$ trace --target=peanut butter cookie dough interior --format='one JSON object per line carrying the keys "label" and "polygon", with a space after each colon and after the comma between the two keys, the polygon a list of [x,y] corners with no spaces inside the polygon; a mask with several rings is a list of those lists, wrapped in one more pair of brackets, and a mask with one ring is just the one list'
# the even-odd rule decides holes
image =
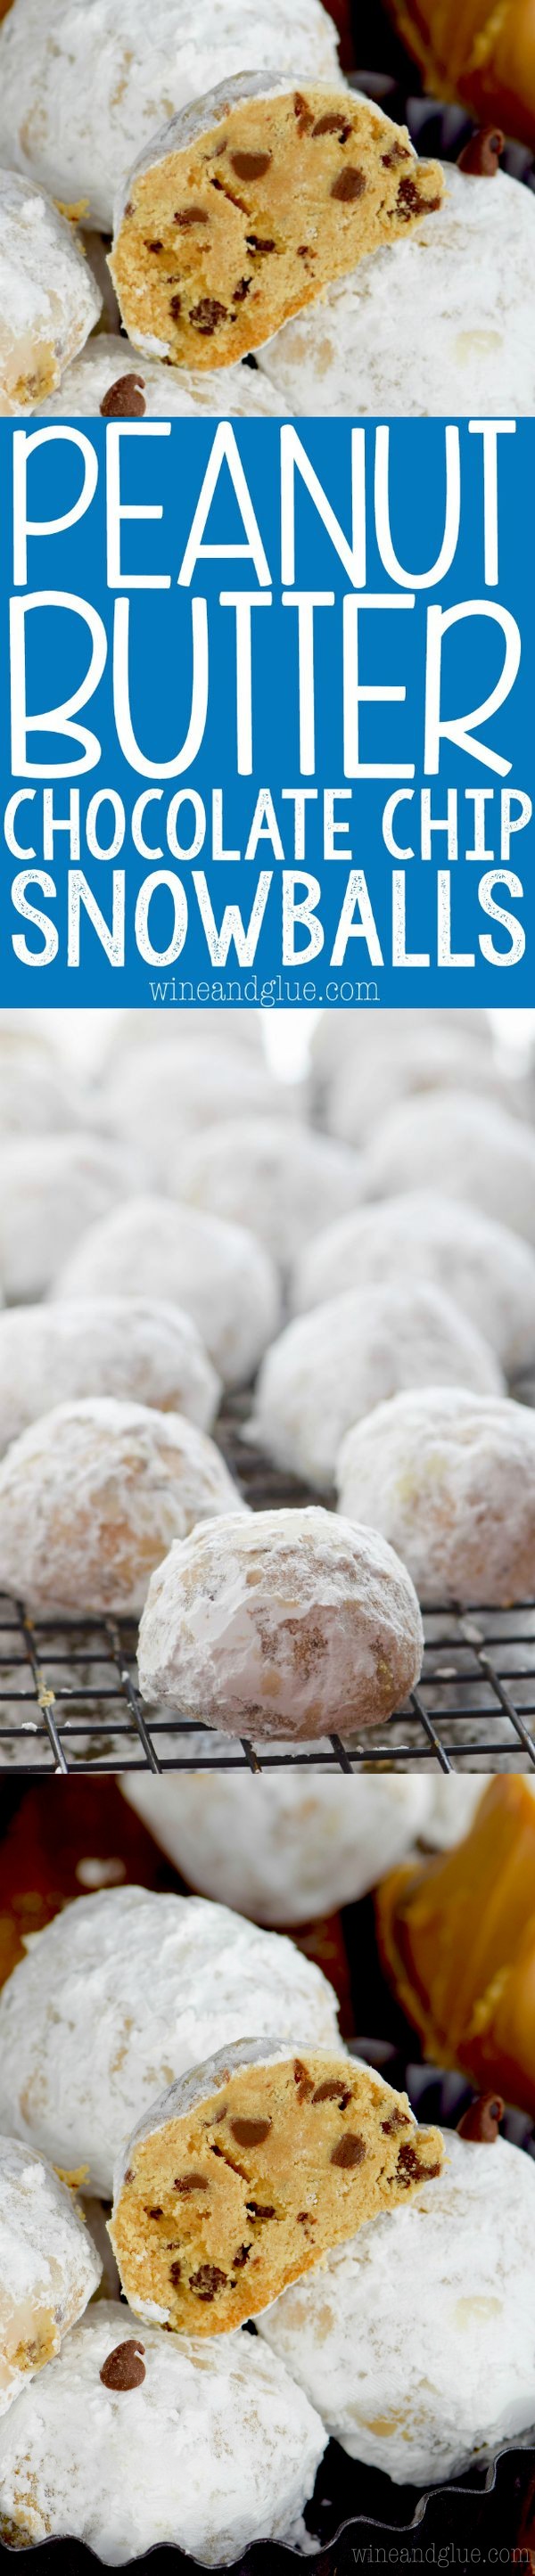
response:
{"label": "peanut butter cookie dough interior", "polygon": [[278,75],[244,73],[172,119],[129,178],[126,202],[119,217],[110,265],[126,329],[136,345],[198,369],[220,367],[268,340],[287,318],[315,299],[329,281],[352,270],[363,255],[406,233],[441,204],[443,177],[436,163],[418,163],[408,135],[354,93],[311,84],[286,91]]}

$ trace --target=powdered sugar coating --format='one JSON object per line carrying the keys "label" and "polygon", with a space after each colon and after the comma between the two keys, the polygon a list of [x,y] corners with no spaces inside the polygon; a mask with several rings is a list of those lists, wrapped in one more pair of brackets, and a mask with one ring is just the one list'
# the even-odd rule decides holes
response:
{"label": "powdered sugar coating", "polygon": [[227,1909],[207,1902],[127,1887],[76,1900],[37,1938],[0,1993],[0,2115],[17,2135],[31,2140],[65,2167],[89,2166],[87,2187],[111,2199],[115,2164],[133,2126],[163,2088],[217,2048],[247,2036],[278,2031],[292,2046],[297,2028],[303,2040],[327,2047],[338,2044],[336,1996],[319,1969],[282,1935],[261,1931]]}
{"label": "powdered sugar coating", "polygon": [[513,1114],[529,1114],[529,1091],[516,1072],[507,1072],[490,1053],[484,1035],[443,1025],[416,1027],[409,1021],[406,1031],[384,1032],[381,1048],[373,1044],[367,1059],[361,1046],[352,1062],[350,1053],[344,1055],[329,1084],[326,1107],[326,1123],[329,1131],[355,1146],[366,1146],[381,1120],[400,1099],[447,1089],[469,1089],[484,1096],[489,1104],[495,1099]]}
{"label": "powdered sugar coating", "polygon": [[194,416],[200,411],[217,417],[280,416],[280,401],[267,380],[258,370],[241,364],[211,372],[209,383],[204,373],[196,375],[184,368],[178,370],[152,356],[142,356],[124,336],[110,330],[93,337],[65,372],[58,390],[38,405],[42,417],[98,416],[105,395],[123,376],[132,375],[143,384],[145,417]]}
{"label": "powdered sugar coating", "polygon": [[354,1288],[380,1288],[392,1281],[428,1281],[438,1287],[446,1280],[448,1293],[466,1318],[478,1328],[484,1322],[485,1337],[507,1375],[532,1365],[535,1359],[535,1259],[532,1250],[518,1235],[461,1199],[455,1200],[433,1189],[411,1190],[373,1204],[366,1203],[306,1244],[294,1269],[291,1288],[292,1307],[299,1313]]}
{"label": "powdered sugar coating", "polygon": [[404,1101],[391,1111],[374,1136],[364,1163],[364,1192],[374,1198],[417,1187],[433,1187],[439,1173],[441,1192],[474,1205],[535,1244],[535,1138],[527,1126],[493,1102],[488,1104],[473,1093],[449,1091],[431,1097]]}
{"label": "powdered sugar coating", "polygon": [[163,1197],[137,1197],[89,1230],[56,1278],[54,1294],[63,1298],[105,1294],[129,1294],[135,1281],[136,1291],[178,1303],[192,1318],[224,1384],[231,1387],[246,1383],[278,1326],[279,1294],[275,1271],[261,1245],[245,1227],[232,1226],[185,1205],[177,1207]]}
{"label": "powdered sugar coating", "polygon": [[130,167],[168,118],[250,65],[269,66],[274,56],[291,83],[300,60],[318,80],[338,77],[336,28],[318,0],[296,0],[290,20],[283,0],[273,0],[264,15],[255,0],[198,0],[194,22],[186,0],[86,0],[74,10],[71,0],[48,0],[45,19],[41,0],[15,0],[0,31],[0,156],[32,172],[64,200],[87,200],[87,220],[111,232],[116,197]]}
{"label": "powdered sugar coating", "polygon": [[139,1179],[139,1165],[128,1148],[100,1136],[85,1134],[0,1138],[0,1277],[7,1300],[15,1301],[37,1298],[47,1290],[58,1267],[66,1261],[83,1230],[127,1195]]}
{"label": "powdered sugar coating", "polygon": [[383,1399],[408,1386],[449,1383],[498,1394],[503,1386],[501,1371],[489,1344],[442,1289],[418,1279],[413,1285],[394,1280],[380,1287],[354,1288],[293,1320],[267,1353],[258,1378],[251,1429],[264,1451],[279,1465],[326,1492],[333,1481],[340,1443],[351,1426]]}
{"label": "powdered sugar coating", "polygon": [[444,171],[446,192],[439,210],[421,221],[415,234],[362,259],[353,275],[330,287],[321,301],[291,321],[262,349],[260,361],[284,404],[302,414],[445,415],[530,413],[535,407],[535,207],[529,190],[500,171],[493,180],[470,175],[448,163]]}
{"label": "powdered sugar coating", "polygon": [[151,1574],[174,1539],[182,1539],[205,1514],[245,1510],[221,1455],[207,1435],[184,1417],[103,1396],[61,1404],[32,1424],[10,1448],[0,1466],[0,1588],[24,1598],[31,1608],[55,1607],[72,1615],[80,1611],[126,1613],[141,1610]]}
{"label": "powdered sugar coating", "polygon": [[[206,1127],[219,1138],[220,1122],[240,1116],[246,1102],[255,1125],[285,1105],[284,1087],[276,1081],[261,1053],[244,1061],[243,1049],[227,1043],[218,1048],[215,1035],[210,1046],[190,1036],[184,1044],[171,1037],[145,1051],[136,1065],[129,1057],[113,1066],[103,1093],[103,1107],[108,1125],[115,1133],[140,1146],[155,1184],[160,1179],[164,1185],[177,1167],[180,1193],[180,1154],[190,1137],[195,1138]],[[252,1224],[243,1192],[241,1196],[241,1221]],[[222,1206],[211,1211],[232,1218],[234,1208]]]}
{"label": "powdered sugar coating", "polygon": [[29,2378],[58,2352],[63,2336],[81,2314],[101,2278],[101,2264],[90,2235],[67,2187],[39,2156],[13,2138],[1,2136],[0,2141],[0,2417],[5,2414]]}
{"label": "powdered sugar coating", "polygon": [[[254,2539],[288,2539],[313,2489],[326,2438],[321,2420],[273,2353],[241,2329],[213,2340],[213,2349],[186,2336],[171,2337],[153,2324],[140,2324],[127,2307],[100,2301],[76,2328],[40,2387],[38,2404],[29,2390],[19,2401],[0,2437],[0,2510],[28,2541],[72,2535],[89,2545],[106,2564],[118,2565],[160,2544],[173,2544],[207,2567],[233,2562]],[[115,2393],[100,2378],[108,2356],[124,2341],[134,2342],[145,2363],[142,2384]],[[31,2494],[28,2487],[28,2457],[31,2461]]]}
{"label": "powdered sugar coating", "polygon": [[39,406],[40,397],[57,388],[64,369],[84,344],[102,308],[100,293],[72,226],[42,190],[10,169],[0,168],[0,413],[17,414]]}
{"label": "powdered sugar coating", "polygon": [[418,1679],[422,1656],[421,1622],[413,1586],[393,1552],[372,1533],[315,1506],[208,1522],[181,1547],[175,1547],[153,1577],[140,1629],[138,1662],[141,1691],[146,1699],[178,1700],[185,1712],[229,1733],[266,1739],[311,1740],[340,1729],[346,1732],[389,1715]]}
{"label": "powdered sugar coating", "polygon": [[259,2321],[259,2332],[297,2378],[349,2455],[386,2471],[396,2483],[432,2484],[459,2474],[474,2460],[530,2426],[535,2418],[534,2256],[535,2170],[529,2157],[503,2140],[481,2145],[445,2132],[446,2161],[439,2177],[424,2184],[413,2201],[363,2227],[350,2244],[330,2254],[324,2267],[287,2291]]}
{"label": "powdered sugar coating", "polygon": [[361,1897],[403,1857],[420,1831],[425,1832],[434,1794],[431,1781],[420,1777],[334,1778],[322,1772],[320,1780],[313,1772],[303,1781],[295,1772],[253,1779],[241,1773],[186,1773],[160,1780],[128,1773],[120,1783],[126,1798],[185,1877],[197,1889],[270,1926],[311,1921]]}
{"label": "powdered sugar coating", "polygon": [[318,1227],[353,1206],[359,1194],[360,1161],[348,1148],[292,1120],[244,1115],[211,1127],[182,1147],[176,1162],[176,1186],[180,1197],[220,1217],[249,1225],[279,1266],[286,1269],[301,1246]]}
{"label": "powdered sugar coating", "polygon": [[175,1305],[133,1294],[130,1298],[84,1299],[13,1308],[0,1315],[0,1451],[8,1447],[26,1427],[49,1409],[51,1395],[58,1405],[77,1397],[108,1396],[167,1412],[184,1414],[202,1430],[209,1430],[218,1407],[221,1385],[190,1318]]}
{"label": "powdered sugar coating", "polygon": [[464,1389],[425,1387],[380,1406],[350,1432],[342,1447],[337,1470],[341,1514],[363,1513],[388,1537],[409,1567],[421,1599],[504,1606],[532,1598],[535,1588],[535,1417],[531,1410],[509,1399],[468,1393]]}
{"label": "powdered sugar coating", "polygon": [[0,1137],[16,1133],[34,1136],[73,1130],[87,1122],[87,1105],[70,1071],[66,1075],[59,1064],[31,1042],[13,1049],[1,1031],[0,1036]]}

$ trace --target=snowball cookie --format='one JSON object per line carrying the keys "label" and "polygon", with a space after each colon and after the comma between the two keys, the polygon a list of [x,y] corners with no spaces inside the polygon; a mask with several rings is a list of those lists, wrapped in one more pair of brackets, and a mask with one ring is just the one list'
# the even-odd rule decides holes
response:
{"label": "snowball cookie", "polygon": [[[136,417],[186,416],[208,411],[214,416],[280,416],[280,401],[265,376],[256,369],[238,364],[223,369],[208,379],[183,368],[178,372],[156,358],[144,356],[142,364],[137,351],[123,336],[110,331],[93,336],[66,371],[58,390],[38,405],[42,418],[81,416]],[[113,292],[108,272],[108,288]]]}
{"label": "snowball cookie", "polygon": [[86,1134],[0,1138],[0,1276],[5,1297],[13,1302],[35,1299],[46,1292],[58,1267],[67,1259],[85,1228],[103,1216],[139,1182],[139,1167],[128,1148],[101,1136]]}
{"label": "snowball cookie", "polygon": [[40,400],[58,387],[64,369],[82,347],[101,310],[101,296],[73,228],[41,189],[5,167],[0,173],[0,413],[12,415],[40,408]]}
{"label": "snowball cookie", "polygon": [[439,1023],[437,1027],[416,1028],[409,1022],[406,1031],[398,1032],[389,1041],[387,1034],[381,1051],[374,1045],[366,1062],[359,1051],[353,1064],[346,1054],[329,1087],[325,1120],[329,1131],[355,1146],[366,1145],[381,1120],[401,1098],[452,1088],[466,1088],[500,1102],[514,1114],[528,1115],[529,1090],[516,1073],[504,1071],[475,1032],[461,1034]]}
{"label": "snowball cookie", "polygon": [[59,2350],[62,2338],[81,2314],[100,2279],[101,2264],[90,2235],[68,2189],[40,2156],[18,2141],[0,2136],[0,2418],[7,2411],[30,2375],[44,2366]]}
{"label": "snowball cookie", "polygon": [[182,1547],[174,1547],[152,1580],[139,1634],[139,1675],[142,1694],[147,1700],[179,1701],[184,1713],[236,1735],[297,1741],[365,1725],[389,1716],[419,1678],[423,1643],[419,1610],[411,1582],[394,1554],[366,1528],[353,1526],[318,1506],[232,1516],[197,1529]]}
{"label": "snowball cookie", "polygon": [[308,1309],[351,1289],[381,1288],[392,1281],[427,1281],[439,1287],[446,1281],[448,1293],[465,1316],[477,1328],[483,1322],[485,1336],[507,1376],[531,1366],[535,1360],[535,1258],[530,1248],[519,1236],[466,1203],[441,1194],[440,1190],[412,1190],[374,1204],[365,1204],[320,1233],[303,1250],[292,1273],[292,1303],[297,1312]]}
{"label": "snowball cookie", "polygon": [[12,1445],[0,1465],[0,1589],[26,1600],[33,1609],[54,1607],[65,1612],[136,1612],[143,1606],[150,1575],[174,1539],[185,1537],[203,1516],[245,1510],[221,1454],[205,1433],[184,1417],[104,1396],[62,1403],[30,1425]]}
{"label": "snowball cookie", "polygon": [[14,1049],[4,1041],[4,1032],[0,1030],[0,1136],[25,1133],[30,1136],[72,1130],[87,1123],[87,1104],[73,1079],[71,1067],[66,1071],[32,1044]]}
{"label": "snowball cookie", "polygon": [[4,1449],[49,1408],[51,1394],[58,1404],[77,1397],[110,1396],[169,1413],[184,1414],[202,1430],[210,1429],[220,1399],[220,1383],[190,1317],[173,1304],[132,1293],[131,1297],[86,1299],[11,1308],[0,1315],[0,1449]]}
{"label": "snowball cookie", "polygon": [[0,2529],[16,2547],[52,2537],[83,2540],[105,2564],[120,2565],[162,2544],[175,2545],[204,2566],[232,2565],[255,2539],[293,2540],[295,2522],[311,2495],[327,2438],[320,2418],[274,2354],[254,2336],[235,2331],[207,2347],[190,2337],[172,2338],[154,2324],[140,2325],[126,2306],[103,2300],[87,2313],[41,2381],[38,2404],[27,2389],[0,2435]]}
{"label": "snowball cookie", "polygon": [[526,1125],[494,1102],[488,1103],[471,1093],[450,1091],[427,1098],[405,1100],[389,1113],[373,1138],[364,1165],[364,1194],[374,1198],[417,1187],[434,1186],[439,1173],[441,1192],[464,1201],[503,1223],[535,1245],[535,1138]]}
{"label": "snowball cookie", "polygon": [[336,1996],[321,1971],[282,1935],[262,1931],[225,1908],[192,1897],[155,1893],[129,1886],[75,1900],[35,1940],[0,1992],[0,2118],[15,2134],[39,2146],[66,2169],[88,2168],[86,2187],[111,2200],[116,2159],[134,2125],[164,2087],[220,2047],[252,2034],[270,2034],[274,2026],[291,2048],[298,2029],[302,2045],[339,2046]]}
{"label": "snowball cookie", "polygon": [[319,2272],[286,2293],[263,2319],[260,2331],[321,2412],[329,2431],[353,2457],[388,2473],[396,2483],[434,2484],[461,2473],[478,2457],[531,2426],[535,2412],[535,2345],[533,2325],[535,2282],[535,2169],[528,2155],[500,2139],[479,2143],[449,2132],[444,2135],[445,2162],[441,2174],[425,2183],[416,2198],[392,2216],[387,2212],[359,2232],[352,2244],[334,2251]]}
{"label": "snowball cookie", "polygon": [[535,1590],[535,1413],[507,1398],[466,1391],[463,1387],[427,1386],[400,1394],[375,1409],[349,1432],[340,1452],[337,1474],[340,1509],[346,1518],[358,1513],[380,1529],[408,1566],[420,1597],[430,1602],[449,1598],[466,1605],[506,1606],[531,1599]]}
{"label": "snowball cookie", "polygon": [[287,2042],[254,2037],[221,2050],[170,2087],[139,2124],[123,2150],[115,2180],[110,2234],[125,2294],[138,2315],[203,2338],[219,2335],[266,2309],[291,2282],[322,2260],[327,2250],[385,2209],[392,2209],[428,2175],[440,2171],[444,2152],[438,2130],[418,2130],[407,2099],[345,2053],[307,2049],[305,2055],[289,2053]]}
{"label": "snowball cookie", "polygon": [[327,282],[352,270],[363,255],[392,242],[440,206],[444,179],[437,163],[418,163],[407,129],[395,126],[367,99],[339,84],[319,87],[312,76],[288,90],[286,69],[274,50],[273,67],[265,72],[246,70],[200,94],[151,139],[120,192],[110,267],[125,327],[136,345],[171,358],[173,363],[213,370],[256,348],[322,292]]}
{"label": "snowball cookie", "polygon": [[295,1924],[313,1920],[361,1897],[408,1850],[419,1832],[428,1840],[427,1816],[434,1797],[433,1783],[415,1773],[402,1779],[391,1776],[347,1778],[283,1773],[256,1779],[234,1772],[204,1773],[160,1780],[130,1773],[121,1782],[123,1794],[186,1879],[196,1888],[267,1924]]}
{"label": "snowball cookie", "polygon": [[130,1056],[119,1059],[103,1091],[102,1105],[107,1124],[115,1133],[141,1148],[153,1178],[166,1181],[183,1141],[219,1119],[240,1117],[246,1105],[253,1116],[268,1115],[285,1103],[285,1093],[261,1055],[244,1058],[243,1048],[224,1044],[219,1051],[214,1033],[210,1042],[165,1040],[140,1055],[137,1065]]}
{"label": "snowball cookie", "polygon": [[434,1850],[449,1850],[469,1831],[477,1808],[484,1793],[481,1776],[475,1776],[471,1773],[462,1772],[457,1774],[441,1775],[426,1781],[429,1798],[424,1820],[420,1828],[420,1840]]}
{"label": "snowball cookie", "polygon": [[175,1171],[179,1196],[219,1217],[250,1225],[278,1265],[286,1269],[302,1245],[318,1227],[351,1209],[359,1195],[360,1161],[349,1149],[293,1120],[244,1115],[211,1127],[180,1150]]}
{"label": "snowball cookie", "polygon": [[0,159],[33,173],[65,202],[85,201],[84,220],[111,233],[117,189],[136,157],[167,118],[213,85],[243,70],[244,64],[268,65],[274,56],[292,80],[296,61],[306,63],[311,77],[327,81],[337,76],[337,41],[333,22],[318,0],[296,0],[290,19],[284,0],[272,0],[264,13],[256,0],[197,0],[194,23],[186,0],[86,0],[75,7],[67,0],[31,0],[14,0],[0,31]]}
{"label": "snowball cookie", "polygon": [[[136,1292],[177,1304],[191,1316],[220,1378],[228,1388],[247,1383],[278,1326],[279,1292],[275,1271],[261,1245],[245,1227],[231,1225],[185,1205],[177,1207],[162,1197],[136,1197],[90,1229],[56,1278],[54,1296],[64,1299]],[[3,1216],[0,1207],[0,1252]]]}
{"label": "snowball cookie", "polygon": [[421,222],[413,235],[361,261],[352,276],[328,288],[321,305],[299,315],[262,350],[261,363],[285,408],[287,401],[298,413],[354,413],[389,414],[531,413],[535,406],[535,206],[529,189],[500,172],[492,178],[471,176],[450,164],[444,169],[445,193],[440,207]]}
{"label": "snowball cookie", "polygon": [[435,1285],[418,1280],[350,1290],[292,1321],[268,1350],[258,1379],[251,1433],[273,1462],[324,1491],[333,1483],[340,1444],[347,1430],[384,1398],[407,1386],[450,1383],[498,1395],[503,1385],[502,1373],[488,1343],[447,1294]]}

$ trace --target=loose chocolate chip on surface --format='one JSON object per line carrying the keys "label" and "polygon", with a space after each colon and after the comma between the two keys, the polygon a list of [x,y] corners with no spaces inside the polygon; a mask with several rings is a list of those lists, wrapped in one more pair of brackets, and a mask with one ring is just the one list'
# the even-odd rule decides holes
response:
{"label": "loose chocolate chip on surface", "polygon": [[272,2124],[269,2118],[252,2119],[242,2118],[235,2118],[230,2124],[232,2134],[236,2141],[240,2145],[253,2147],[264,2142],[268,2137]]}
{"label": "loose chocolate chip on surface", "polygon": [[351,2100],[351,2090],[343,2087],[341,2080],[326,2079],[313,2093],[312,2100],[314,2104],[336,2099],[341,2110],[345,2109]]}
{"label": "loose chocolate chip on surface", "polygon": [[235,173],[240,179],[252,181],[265,175],[271,164],[272,156],[270,152],[259,151],[255,152],[238,151],[230,155],[231,165]]}
{"label": "loose chocolate chip on surface", "polygon": [[220,322],[226,319],[226,308],[217,299],[206,296],[200,300],[198,304],[190,310],[190,322],[198,330],[201,335],[210,336],[214,333]]}
{"label": "loose chocolate chip on surface", "polygon": [[190,2277],[190,2287],[202,2302],[211,2302],[220,2288],[226,2285],[227,2275],[215,2265],[207,2262],[199,2267],[198,2271]]}
{"label": "loose chocolate chip on surface", "polygon": [[330,2161],[333,2165],[348,2169],[360,2165],[366,2157],[366,2145],[364,2139],[356,2133],[349,2132],[341,2139],[331,2155]]}
{"label": "loose chocolate chip on surface", "polygon": [[126,2392],[142,2384],[146,2375],[143,2357],[145,2348],[141,2343],[130,2340],[117,2345],[107,2356],[100,2371],[100,2378],[103,2385],[115,2392]]}
{"label": "loose chocolate chip on surface", "polygon": [[466,172],[476,175],[494,176],[497,172],[505,141],[504,133],[499,129],[489,127],[476,131],[459,155],[458,166]]}
{"label": "loose chocolate chip on surface", "polygon": [[200,223],[206,225],[209,221],[209,215],[203,208],[195,206],[190,208],[175,211],[173,217],[174,224],[181,229],[187,229],[192,226]]}
{"label": "loose chocolate chip on surface", "polygon": [[344,120],[340,113],[330,112],[325,114],[316,121],[311,129],[313,137],[329,134],[337,135],[341,144],[345,143],[352,131],[350,123]]}
{"label": "loose chocolate chip on surface", "polygon": [[208,2191],[210,2186],[207,2178],[198,2172],[184,2177],[174,2177],[174,2188],[179,2195],[185,2196],[193,2192],[202,2191]]}
{"label": "loose chocolate chip on surface", "polygon": [[357,167],[346,166],[332,186],[330,194],[333,199],[343,202],[351,202],[357,199],[366,191],[366,178],[364,172]]}
{"label": "loose chocolate chip on surface", "polygon": [[458,2133],[469,2140],[481,2142],[495,2143],[497,2138],[505,2107],[503,2098],[489,2093],[475,2099],[458,2124]]}
{"label": "loose chocolate chip on surface", "polygon": [[[142,417],[146,410],[143,377],[130,373],[118,378],[107,390],[100,404],[100,414],[104,417]],[[134,2178],[130,2172],[125,2175],[125,2182]]]}

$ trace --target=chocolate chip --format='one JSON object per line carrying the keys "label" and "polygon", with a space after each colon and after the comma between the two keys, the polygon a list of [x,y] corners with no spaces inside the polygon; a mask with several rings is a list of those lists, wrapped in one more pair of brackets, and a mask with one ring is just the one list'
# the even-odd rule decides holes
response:
{"label": "chocolate chip", "polygon": [[310,2214],[306,2211],[304,2211],[297,2214],[297,2223],[300,2223],[304,2224],[308,2222]]}
{"label": "chocolate chip", "polygon": [[250,290],[252,280],[242,278],[238,283],[233,292],[233,303],[238,305],[244,302]]}
{"label": "chocolate chip", "polygon": [[210,221],[208,214],[202,207],[193,207],[174,211],[173,223],[179,228],[184,230],[199,223],[206,224]]}
{"label": "chocolate chip", "polygon": [[389,168],[394,166],[400,162],[411,157],[408,147],[402,145],[396,142],[389,151],[381,156],[382,167]]}
{"label": "chocolate chip", "polygon": [[333,2165],[343,2168],[351,2168],[356,2167],[364,2161],[367,2151],[364,2139],[356,2133],[348,2132],[340,2141],[331,2154],[330,2161]]}
{"label": "chocolate chip", "polygon": [[389,2135],[406,2126],[408,2121],[408,2115],[403,2113],[398,2110],[394,2110],[390,2116],[381,2123],[381,2129],[384,2134]]}
{"label": "chocolate chip", "polygon": [[249,250],[263,254],[268,254],[276,250],[276,244],[274,239],[261,237],[253,234],[246,237],[246,244]]}
{"label": "chocolate chip", "polygon": [[161,239],[156,239],[150,241],[146,240],[144,246],[149,253],[159,253],[163,248],[163,243]]}
{"label": "chocolate chip", "polygon": [[134,2169],[129,2168],[125,2170],[124,2179],[124,2183],[128,2184],[134,2181],[135,2178]]}
{"label": "chocolate chip", "polygon": [[238,151],[230,155],[231,165],[235,173],[240,179],[252,181],[265,175],[271,164],[272,157],[271,152],[250,152]]}
{"label": "chocolate chip", "polygon": [[397,2161],[397,2174],[401,2180],[408,2180],[422,2174],[423,2169],[413,2143],[406,2141],[400,2149]]}
{"label": "chocolate chip", "polygon": [[460,2135],[473,2141],[495,2143],[505,2107],[503,2098],[489,2093],[475,2098],[458,2124],[458,2131]]}
{"label": "chocolate chip", "polygon": [[156,2206],[151,2208],[145,2208],[145,2213],[150,2220],[159,2220],[163,2214],[163,2210],[161,2206]]}
{"label": "chocolate chip", "polygon": [[181,312],[181,296],[176,292],[170,299],[169,311],[174,320],[178,320]]}
{"label": "chocolate chip", "polygon": [[129,2340],[118,2345],[109,2353],[100,2370],[100,2378],[103,2385],[107,2388],[118,2393],[126,2392],[142,2384],[145,2379],[146,2374],[143,2356],[145,2349],[141,2342]]}
{"label": "chocolate chip", "polygon": [[244,2244],[240,2246],[232,2259],[232,2270],[238,2270],[244,2268],[252,2249],[249,2244]]}
{"label": "chocolate chip", "polygon": [[[100,404],[100,414],[104,417],[142,417],[146,410],[143,377],[130,373],[118,378],[107,390]],[[133,2180],[133,2175],[130,2171],[124,2177],[125,2181]]]}
{"label": "chocolate chip", "polygon": [[343,202],[351,202],[359,198],[366,191],[366,178],[364,172],[356,166],[346,166],[332,186],[330,194],[333,199]]}
{"label": "chocolate chip", "polygon": [[499,129],[488,127],[476,131],[460,153],[458,163],[459,168],[471,174],[494,176],[497,172],[505,141],[504,133]]}
{"label": "chocolate chip", "polygon": [[129,218],[133,216],[134,212],[134,206],[132,201],[127,201],[124,211],[125,218]]}
{"label": "chocolate chip", "polygon": [[181,2280],[181,2265],[179,2261],[175,2260],[170,2266],[169,2273],[169,2277],[173,2286],[178,2287]]}
{"label": "chocolate chip", "polygon": [[304,97],[299,93],[295,93],[294,98],[294,112],[299,124],[300,130],[305,131],[311,127],[313,123],[313,113]]}
{"label": "chocolate chip", "polygon": [[300,2092],[301,2097],[304,2099],[307,2093],[312,2093],[314,2089],[314,2083],[305,2065],[298,2058],[294,2062],[294,2078]]}
{"label": "chocolate chip", "polygon": [[230,2122],[231,2132],[236,2141],[240,2145],[253,2147],[262,2143],[266,2140],[270,2132],[272,2124],[270,2118],[258,2119],[236,2118]]}
{"label": "chocolate chip", "polygon": [[351,124],[345,121],[340,113],[326,113],[315,122],[312,128],[313,137],[320,136],[324,134],[336,134],[341,144],[345,143],[351,132]]}
{"label": "chocolate chip", "polygon": [[347,2107],[352,2097],[350,2089],[344,2089],[341,2080],[326,2079],[313,2093],[312,2100],[314,2104],[336,2099],[342,2112]]}
{"label": "chocolate chip", "polygon": [[189,319],[194,328],[198,330],[201,335],[210,336],[214,333],[219,323],[227,318],[226,309],[217,299],[207,296],[200,300],[196,307],[191,308]]}
{"label": "chocolate chip", "polygon": [[197,2191],[208,2191],[209,2185],[207,2178],[199,2173],[181,2177],[174,2177],[174,2187],[177,2193],[184,2196]]}
{"label": "chocolate chip", "polygon": [[201,2301],[205,2303],[211,2302],[221,2287],[226,2285],[227,2277],[225,2273],[214,2264],[206,2263],[201,2266],[195,2274],[190,2276],[190,2288]]}
{"label": "chocolate chip", "polygon": [[420,214],[427,209],[424,205],[419,189],[412,177],[407,176],[400,181],[397,193],[396,204],[396,210],[401,219],[408,221],[411,215],[416,213]]}
{"label": "chocolate chip", "polygon": [[251,2201],[246,2204],[247,2213],[258,2220],[269,2220],[275,2216],[275,2210],[273,2206],[259,2204],[254,2201]]}

